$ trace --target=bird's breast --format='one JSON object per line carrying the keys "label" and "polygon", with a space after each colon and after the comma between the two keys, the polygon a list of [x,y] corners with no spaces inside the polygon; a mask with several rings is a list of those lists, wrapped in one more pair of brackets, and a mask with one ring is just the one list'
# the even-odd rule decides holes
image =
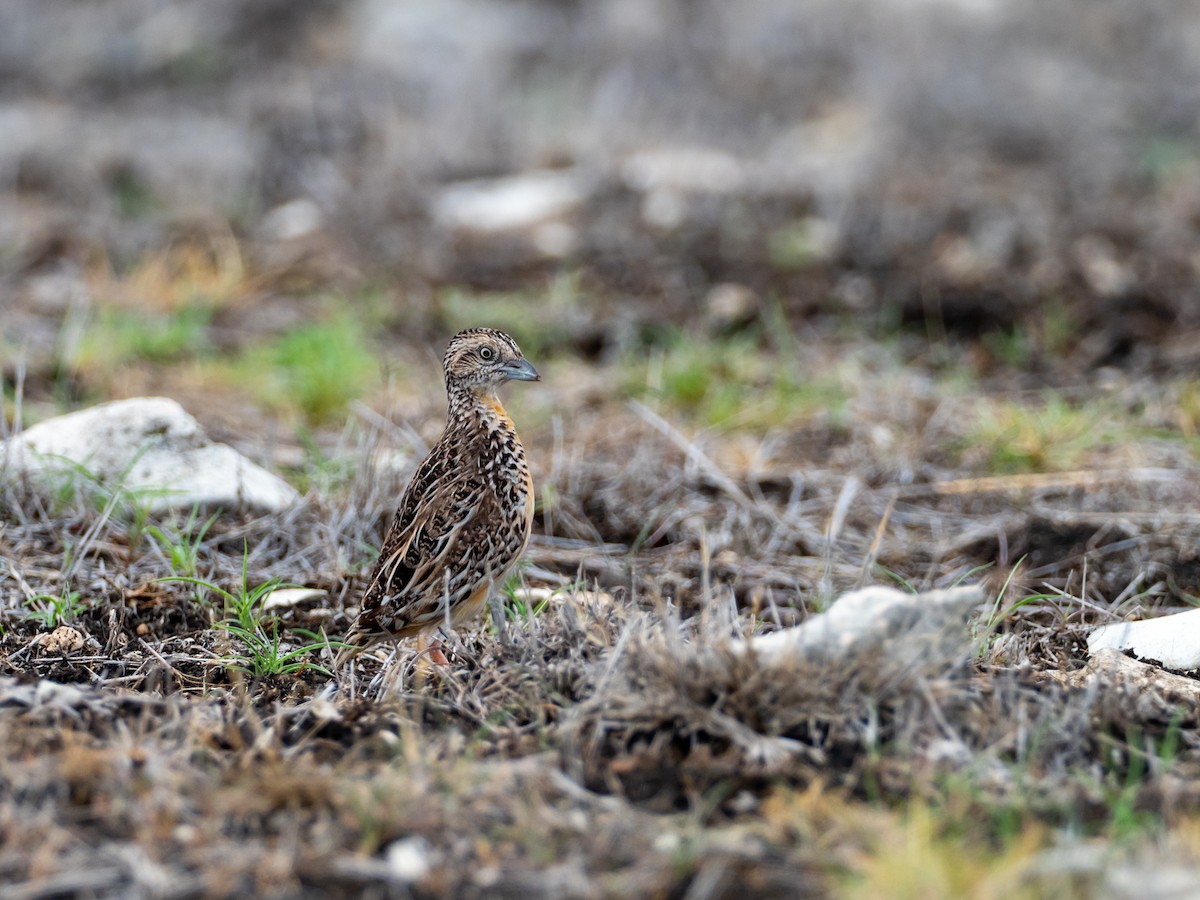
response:
{"label": "bird's breast", "polygon": [[481,444],[480,465],[483,475],[496,486],[502,500],[522,504],[526,503],[526,495],[532,496],[532,483],[524,450],[511,420],[497,401],[494,405],[488,403],[489,413],[481,424]]}

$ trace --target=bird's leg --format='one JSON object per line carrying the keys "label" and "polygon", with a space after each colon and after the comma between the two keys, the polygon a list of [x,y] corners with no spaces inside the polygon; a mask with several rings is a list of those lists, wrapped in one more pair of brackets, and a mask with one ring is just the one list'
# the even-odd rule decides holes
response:
{"label": "bird's leg", "polygon": [[444,652],[444,644],[439,640],[435,640],[432,645],[429,652],[429,659],[434,664],[443,667],[449,667],[451,664]]}
{"label": "bird's leg", "polygon": [[450,663],[444,652],[445,645],[440,638],[434,636],[433,632],[421,631],[418,636],[417,645],[419,660],[423,659],[434,665],[442,667],[449,667]]}

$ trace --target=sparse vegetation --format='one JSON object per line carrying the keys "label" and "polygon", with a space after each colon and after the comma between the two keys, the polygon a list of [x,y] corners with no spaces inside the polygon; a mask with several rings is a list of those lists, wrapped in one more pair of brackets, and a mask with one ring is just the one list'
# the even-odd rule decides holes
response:
{"label": "sparse vegetation", "polygon": [[[197,566],[201,547],[208,532],[220,514],[215,512],[202,523],[198,523],[199,509],[194,506],[181,527],[149,525],[145,528],[146,533],[151,537],[164,557],[172,574],[195,579],[198,574]],[[206,581],[198,583],[208,589]]]}
{"label": "sparse vegetation", "polygon": [[251,384],[258,399],[277,413],[296,415],[308,426],[328,424],[343,417],[348,403],[360,396],[379,375],[378,363],[361,322],[350,313],[336,313],[326,321],[291,329],[277,337],[269,346],[251,348],[231,364],[238,381]]}
{"label": "sparse vegetation", "polygon": [[231,592],[208,580],[177,575],[158,579],[164,583],[178,582],[195,586],[203,592],[202,597],[206,599],[208,594],[216,595],[221,600],[222,623],[229,622],[248,632],[257,632],[261,626],[262,607],[265,600],[272,592],[286,586],[282,578],[272,578],[252,587],[248,579],[248,551],[243,547],[240,581]]}
{"label": "sparse vegetation", "polygon": [[[1064,4],[487,4],[482,26],[464,29],[449,6],[420,3],[418,30],[389,3],[102,4],[0,3],[8,140],[0,142],[0,436],[101,400],[153,394],[177,398],[211,435],[287,478],[304,496],[285,512],[152,510],[163,499],[65,462],[55,490],[24,484],[0,457],[0,897],[834,897],[1005,898],[1186,895],[1200,882],[1200,714],[1186,697],[1192,674],[1166,673],[1177,695],[1108,694],[1092,678],[1101,659],[1086,648],[1094,626],[1200,606],[1200,396],[1195,232],[1200,218],[1200,93],[1192,90],[1200,6],[1069,1]],[[497,621],[440,636],[451,666],[422,666],[411,640],[373,648],[332,671],[405,478],[442,423],[437,359],[452,331],[476,324],[511,330],[545,379],[504,398],[529,450],[538,501],[526,562],[492,600]],[[921,591],[981,583],[951,663],[897,638],[873,654],[767,663],[726,643],[803,624],[860,585]],[[429,46],[464,65],[433,65]]]}
{"label": "sparse vegetation", "polygon": [[[212,235],[207,241],[184,241],[170,244],[165,249],[140,256],[134,264],[120,271],[109,264],[91,266],[87,282],[101,309],[122,314],[120,319],[131,330],[137,317],[146,318],[146,313],[159,314],[179,312],[209,320],[204,311],[222,308],[238,297],[244,297],[248,289],[241,249],[231,235]],[[149,322],[156,325],[157,321],[151,314]]]}
{"label": "sparse vegetation", "polygon": [[[453,833],[475,833],[496,853],[540,870],[566,853],[616,893],[694,882],[718,863],[735,872],[740,857],[722,850],[752,834],[782,872],[840,895],[954,896],[998,890],[1035,896],[1104,880],[1097,866],[1069,878],[1038,868],[1058,834],[1137,848],[1158,840],[1175,816],[1153,805],[1162,778],[1192,778],[1191,718],[1158,725],[1089,721],[1081,696],[1031,687],[1007,671],[1014,662],[1044,668],[1074,657],[1093,610],[1189,601],[1200,589],[1185,573],[1130,583],[1126,573],[1178,538],[1148,524],[1113,555],[1089,549],[1104,526],[1060,512],[1052,525],[1031,517],[1024,496],[1052,499],[1113,446],[1171,454],[1161,421],[1186,404],[1186,390],[1141,415],[1086,399],[996,393],[967,417],[920,417],[935,404],[905,398],[898,345],[872,360],[842,353],[838,367],[821,366],[783,323],[711,337],[669,328],[618,364],[628,392],[652,405],[668,424],[654,427],[614,392],[603,410],[556,439],[553,417],[526,429],[538,471],[543,535],[503,591],[504,627],[460,634],[450,670],[419,677],[403,644],[382,677],[386,652],[360,656],[353,681],[329,668],[399,488],[398,476],[370,477],[381,435],[364,441],[360,424],[332,443],[320,422],[338,417],[366,382],[344,377],[348,358],[369,359],[363,331],[347,317],[328,334],[291,330],[239,362],[282,373],[296,397],[272,409],[306,409],[291,473],[310,493],[297,514],[276,523],[213,515],[154,518],[138,494],[69,465],[59,501],[44,509],[13,492],[0,532],[0,555],[31,547],[69,518],[71,538],[38,554],[57,568],[12,561],[0,574],[10,614],[0,641],[17,673],[86,681],[66,656],[21,649],[34,635],[70,623],[112,654],[93,698],[97,720],[115,723],[110,690],[169,691],[199,718],[222,722],[201,750],[181,733],[168,752],[233,772],[244,753],[233,736],[275,717],[253,752],[288,760],[296,801],[278,801],[308,829],[327,813],[344,824],[329,854],[380,854],[416,833],[436,860],[465,851],[458,873],[488,865],[480,850],[454,851]],[[760,634],[821,610],[830,597],[863,581],[865,571],[909,591],[995,578],[994,602],[976,621],[977,653],[939,681],[937,709],[901,683],[872,684],[870,673],[796,673],[771,689],[702,649],[730,630]],[[868,419],[895,434],[924,429],[925,441],[887,445],[916,472],[943,464],[949,447],[964,470],[952,493],[887,506],[892,479],[846,491],[845,474],[877,458],[878,445],[858,442]],[[784,435],[800,435],[817,423],[836,427],[849,445],[836,463],[816,453],[799,466]],[[1149,481],[1130,494],[1116,483],[1089,503],[1156,510],[1179,486]],[[757,772],[738,748],[747,735],[804,751],[772,774]],[[324,606],[263,609],[270,592],[296,581],[326,586],[332,599]],[[983,387],[952,364],[931,390],[952,410]],[[1010,530],[966,545],[945,522],[995,514]],[[161,783],[195,799],[209,778],[197,761]],[[721,455],[749,437],[758,442],[752,476]],[[187,820],[211,835],[243,812],[221,799],[213,818]],[[574,820],[608,840],[580,858]],[[434,797],[460,812],[431,825],[420,817]],[[835,507],[842,507],[835,541],[810,549]],[[85,783],[96,796],[133,790],[102,775]],[[530,787],[491,793],[485,770]],[[393,792],[385,810],[363,793],[364,783]],[[933,533],[947,551],[933,563],[920,555]],[[376,684],[390,685],[396,701],[362,698]],[[691,428],[705,434],[705,451],[684,452]],[[402,791],[378,760],[390,760],[410,782]],[[1064,482],[1019,480],[1028,473],[1067,472]],[[313,352],[337,363],[302,373]],[[972,698],[980,677],[990,684],[987,703]],[[267,840],[272,826],[259,825],[248,839]],[[1008,478],[1025,492],[1006,502]]]}
{"label": "sparse vegetation", "polygon": [[175,362],[209,351],[208,328],[212,315],[212,308],[196,304],[161,313],[103,307],[88,325],[78,355],[70,361],[73,366],[90,373],[108,373],[135,360],[159,363]]}
{"label": "sparse vegetation", "polygon": [[220,623],[220,627],[241,641],[242,649],[236,661],[229,663],[232,667],[256,678],[280,676],[294,676],[309,668],[331,678],[332,673],[308,657],[336,645],[310,631],[301,630],[296,632],[311,640],[300,646],[289,646],[280,638],[278,621],[272,621],[269,634],[263,622],[257,622],[252,630],[231,622]]}
{"label": "sparse vegetation", "polygon": [[37,623],[44,629],[51,630],[69,622],[77,617],[85,608],[78,591],[67,590],[58,594],[38,594],[28,598],[23,602],[27,610],[24,616],[24,620]]}
{"label": "sparse vegetation", "polygon": [[967,455],[981,455],[983,468],[988,472],[1009,473],[1056,471],[1076,467],[1084,463],[1089,453],[1114,441],[1118,435],[1114,425],[1101,403],[1072,404],[1053,392],[1039,401],[1027,403],[1000,400],[980,404],[975,422],[962,441]]}
{"label": "sparse vegetation", "polygon": [[656,400],[701,425],[713,426],[725,431],[740,430],[758,431],[771,427],[797,427],[817,417],[836,423],[841,422],[850,395],[837,371],[803,371],[797,356],[765,345],[759,336],[752,334],[710,339],[675,332],[646,350],[639,350],[628,366],[627,388],[633,395]]}

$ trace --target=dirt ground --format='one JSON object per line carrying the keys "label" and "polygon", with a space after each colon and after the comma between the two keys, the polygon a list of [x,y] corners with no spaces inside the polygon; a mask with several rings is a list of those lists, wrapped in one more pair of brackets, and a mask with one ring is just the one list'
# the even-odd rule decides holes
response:
{"label": "dirt ground", "polygon": [[[136,494],[80,476],[49,496],[5,474],[0,486],[0,894],[6,897],[797,897],[1190,897],[1200,876],[1200,718],[1184,687],[1162,704],[1125,702],[1081,679],[1094,626],[1186,610],[1200,603],[1199,156],[1193,13],[1125,4],[915,4],[659,4],[634,26],[619,5],[451,3],[480,27],[463,29],[436,4],[256,4],[223,0],[206,11],[117,0],[46,11],[34,0],[2,13],[0,114],[20,126],[0,147],[0,436],[104,399],[161,394],[179,400],[210,433],[290,480],[304,499],[282,515],[226,510],[149,517]],[[505,390],[538,487],[534,536],[518,577],[498,598],[505,617],[461,632],[450,668],[423,674],[404,643],[329,671],[406,478],[444,421],[438,359],[449,336],[466,325],[502,326],[519,340],[544,381]],[[982,583],[987,598],[968,623],[972,652],[954,665],[898,671],[888,661],[767,667],[728,651],[728,638],[792,627],[863,584],[921,590]],[[324,594],[268,609],[254,589],[287,583]],[[515,183],[529,218],[481,226]],[[445,67],[425,46],[448,48],[460,65]]]}

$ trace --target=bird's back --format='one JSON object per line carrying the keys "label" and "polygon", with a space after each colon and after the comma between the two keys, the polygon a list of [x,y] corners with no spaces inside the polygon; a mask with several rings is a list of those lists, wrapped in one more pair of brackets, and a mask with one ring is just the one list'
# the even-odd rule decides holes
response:
{"label": "bird's back", "polygon": [[446,622],[453,625],[479,610],[490,586],[501,581],[525,548],[530,532],[534,499],[531,479],[523,448],[512,422],[494,395],[481,397],[468,393],[451,399],[447,425],[440,439],[419,466],[404,493],[367,586],[351,638],[353,643],[370,643],[375,640],[409,635]]}

